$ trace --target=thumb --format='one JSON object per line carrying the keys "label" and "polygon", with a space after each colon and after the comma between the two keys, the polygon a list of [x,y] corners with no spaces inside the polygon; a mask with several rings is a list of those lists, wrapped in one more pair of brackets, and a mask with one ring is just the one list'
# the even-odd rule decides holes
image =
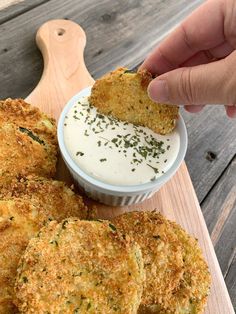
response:
{"label": "thumb", "polygon": [[212,103],[229,104],[231,103],[236,104],[236,77],[234,72],[236,67],[236,53],[232,53],[231,55],[224,59],[207,64],[191,67],[179,68],[159,76],[150,83],[148,89],[149,97],[156,102],[179,104],[197,104]]}

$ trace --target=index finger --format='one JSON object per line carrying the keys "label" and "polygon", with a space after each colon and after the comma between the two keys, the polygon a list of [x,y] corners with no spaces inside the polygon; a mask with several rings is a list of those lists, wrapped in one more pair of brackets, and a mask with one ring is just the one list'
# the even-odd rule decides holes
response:
{"label": "index finger", "polygon": [[146,69],[153,74],[162,74],[178,67],[196,54],[197,52],[215,47],[219,45],[225,41],[224,32],[224,10],[220,1],[208,1],[197,9],[183,22],[159,45],[144,62],[139,69]]}

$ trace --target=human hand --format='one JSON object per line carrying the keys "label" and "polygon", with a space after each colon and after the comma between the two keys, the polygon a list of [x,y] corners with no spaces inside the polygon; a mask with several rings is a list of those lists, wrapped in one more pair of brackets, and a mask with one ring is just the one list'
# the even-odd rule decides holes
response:
{"label": "human hand", "polygon": [[159,102],[179,104],[184,104],[186,109],[191,112],[198,112],[206,104],[220,103],[226,105],[226,111],[229,117],[236,117],[236,4],[235,0],[208,0],[196,10],[153,51],[140,67],[142,69],[146,69],[155,75],[160,75],[152,81],[148,88],[149,95],[154,101]]}

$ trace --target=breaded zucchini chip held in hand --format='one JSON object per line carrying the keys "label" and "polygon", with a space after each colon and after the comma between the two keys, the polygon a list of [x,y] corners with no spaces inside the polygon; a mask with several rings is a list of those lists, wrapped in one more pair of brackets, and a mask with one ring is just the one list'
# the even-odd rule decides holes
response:
{"label": "breaded zucchini chip held in hand", "polygon": [[30,239],[37,234],[41,227],[52,220],[56,220],[60,221],[65,218],[72,215],[80,218],[84,217],[87,210],[83,203],[82,198],[74,194],[73,191],[66,187],[64,183],[50,180],[34,179],[17,182],[12,183],[12,191],[7,193],[7,191],[2,191],[1,197],[11,197],[10,199],[0,200],[0,291],[0,313],[9,314],[18,313],[13,303],[14,293],[14,286],[18,262],[26,247]]}
{"label": "breaded zucchini chip held in hand", "polygon": [[31,240],[19,264],[15,290],[17,299],[16,303],[22,313],[86,313],[107,314],[114,313],[133,314],[137,312],[141,299],[143,281],[144,277],[142,256],[139,246],[131,242],[119,233],[114,225],[107,221],[80,221],[70,217],[59,224],[52,222],[47,226],[41,229],[39,235]]}
{"label": "breaded zucchini chip held in hand", "polygon": [[165,314],[198,314],[203,313],[209,291],[210,281],[210,276],[208,268],[201,251],[196,240],[185,232],[179,225],[166,219],[160,214],[156,212],[130,212],[114,218],[113,222],[124,234],[128,234],[132,239],[140,245],[142,251],[146,273],[146,282],[144,289],[141,306],[138,313],[142,314],[146,313]]}
{"label": "breaded zucchini chip held in hand", "polygon": [[0,101],[0,186],[2,186],[13,178],[19,176],[31,175],[32,174],[48,177],[52,177],[55,173],[56,169],[57,153],[56,126],[55,121],[47,116],[38,109],[28,104],[20,99],[12,100],[11,98],[4,101]]}
{"label": "breaded zucchini chip held in hand", "polygon": [[135,73],[125,68],[119,68],[105,75],[96,81],[92,88],[91,96],[89,98],[90,104],[97,108],[102,114],[111,115],[120,120],[129,122],[138,125],[145,126],[160,134],[168,134],[174,129],[178,115],[178,107],[174,105],[160,104],[155,103],[148,97],[147,88],[152,79],[152,77],[150,73],[146,71],[139,71]]}

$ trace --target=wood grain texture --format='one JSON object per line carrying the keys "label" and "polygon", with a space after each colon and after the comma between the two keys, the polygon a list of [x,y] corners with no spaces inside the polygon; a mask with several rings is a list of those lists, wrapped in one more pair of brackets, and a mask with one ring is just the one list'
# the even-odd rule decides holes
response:
{"label": "wood grain texture", "polygon": [[29,103],[36,104],[42,111],[46,112],[51,116],[58,120],[60,114],[66,102],[80,90],[93,84],[94,82],[87,69],[84,62],[84,50],[86,43],[86,37],[82,28],[77,24],[71,21],[61,20],[54,20],[41,26],[37,33],[36,42],[44,58],[44,63],[45,65],[41,80],[33,91],[26,99]]}
{"label": "wood grain texture", "polygon": [[235,279],[236,269],[236,230],[235,226],[236,216],[236,157],[235,157],[223,174],[221,180],[219,180],[202,204],[202,210],[210,231],[212,240],[215,245],[216,252],[222,271],[231,294],[233,305],[236,310],[236,283]]}
{"label": "wood grain texture", "polygon": [[38,6],[39,5],[49,1],[49,0],[1,0],[0,5],[0,24],[10,20],[15,17],[28,11]]}
{"label": "wood grain texture", "polygon": [[1,0],[0,6],[0,10],[7,7],[20,2],[25,1],[23,0]]}
{"label": "wood grain texture", "polygon": [[[90,85],[93,80],[89,75],[84,64],[83,55],[85,40],[85,36],[79,27],[74,22],[55,20],[47,23],[40,28],[37,37],[37,41],[43,54],[45,62],[45,66],[42,78],[38,85],[28,98],[34,105],[38,105],[40,108],[58,118],[61,109],[61,98],[65,102],[69,99],[76,88],[80,89]],[[225,284],[203,216],[199,205],[185,164],[183,163],[173,178],[157,193],[149,200],[135,206],[110,208],[101,204],[97,204],[97,217],[102,218],[109,218],[129,210],[147,210],[158,209],[168,218],[176,221],[180,224],[190,233],[198,239],[204,255],[208,263],[212,277],[211,293],[205,313],[210,314],[229,314],[233,313],[233,309]],[[61,172],[60,166],[57,171]],[[68,89],[66,85],[71,86]],[[76,49],[77,53],[73,53]],[[77,50],[81,50],[79,54]]]}
{"label": "wood grain texture", "polygon": [[236,267],[236,254],[233,260],[225,278],[228,289],[230,294],[233,301],[233,306],[236,313],[236,303],[235,299],[236,283],[235,279]]}
{"label": "wood grain texture", "polygon": [[[191,114],[183,110],[182,113],[188,130],[189,142],[186,159],[195,190],[196,190],[199,201],[202,202],[218,179],[236,154],[236,126],[235,119],[229,119],[226,115],[224,107],[217,105],[211,105],[213,106],[208,106],[198,114]],[[231,173],[228,173],[229,181],[233,179]]]}

